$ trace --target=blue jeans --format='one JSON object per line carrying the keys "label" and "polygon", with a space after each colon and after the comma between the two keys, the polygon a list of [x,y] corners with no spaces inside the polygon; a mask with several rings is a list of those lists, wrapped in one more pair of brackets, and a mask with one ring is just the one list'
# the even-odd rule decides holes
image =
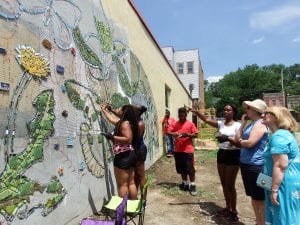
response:
{"label": "blue jeans", "polygon": [[167,150],[167,154],[169,153],[173,154],[174,150],[174,137],[172,135],[166,134],[165,137],[166,144]]}

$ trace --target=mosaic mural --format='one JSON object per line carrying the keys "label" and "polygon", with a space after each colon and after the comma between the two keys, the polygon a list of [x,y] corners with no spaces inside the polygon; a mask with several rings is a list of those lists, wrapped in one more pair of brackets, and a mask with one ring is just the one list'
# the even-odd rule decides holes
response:
{"label": "mosaic mural", "polygon": [[93,213],[100,209],[104,200],[110,197],[115,191],[112,163],[111,144],[99,133],[110,131],[114,128],[100,114],[99,105],[103,102],[108,102],[116,108],[128,103],[144,105],[149,109],[144,118],[146,124],[145,141],[148,147],[148,154],[146,163],[150,165],[158,152],[158,139],[157,112],[147,77],[139,60],[128,46],[126,27],[119,27],[113,22],[113,18],[107,18],[100,1],[42,0],[0,0],[0,137],[0,224],[77,224],[80,219]]}

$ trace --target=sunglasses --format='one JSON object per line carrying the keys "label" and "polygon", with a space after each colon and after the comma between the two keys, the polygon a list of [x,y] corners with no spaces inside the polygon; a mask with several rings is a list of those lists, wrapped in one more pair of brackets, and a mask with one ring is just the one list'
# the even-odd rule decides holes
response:
{"label": "sunglasses", "polygon": [[274,116],[275,116],[275,114],[269,111],[266,111],[264,112],[260,115],[265,116],[266,116],[270,114]]}

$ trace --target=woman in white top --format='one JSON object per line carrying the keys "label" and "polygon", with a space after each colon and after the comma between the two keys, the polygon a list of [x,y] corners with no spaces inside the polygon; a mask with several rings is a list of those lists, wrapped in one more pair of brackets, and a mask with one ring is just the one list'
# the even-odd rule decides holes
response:
{"label": "woman in white top", "polygon": [[[202,120],[206,123],[218,129],[218,134],[217,139],[219,142],[219,150],[217,154],[217,164],[218,172],[220,179],[226,204],[226,207],[217,213],[218,216],[227,217],[231,223],[237,223],[238,219],[236,207],[236,202],[237,196],[236,192],[235,183],[237,175],[239,169],[239,165],[240,149],[233,144],[238,144],[237,134],[241,125],[237,120],[237,107],[232,104],[227,104],[224,108],[224,115],[225,121],[213,120],[196,110],[189,108],[190,111],[194,113]],[[230,137],[230,140],[227,138]]]}

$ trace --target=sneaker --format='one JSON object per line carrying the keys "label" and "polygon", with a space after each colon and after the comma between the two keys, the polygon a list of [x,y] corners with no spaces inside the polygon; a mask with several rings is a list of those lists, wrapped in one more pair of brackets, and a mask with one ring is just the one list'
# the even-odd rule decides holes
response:
{"label": "sneaker", "polygon": [[229,217],[230,215],[230,211],[226,208],[225,208],[221,210],[216,213],[217,216],[220,217]]}
{"label": "sneaker", "polygon": [[191,185],[190,188],[190,192],[192,196],[196,196],[196,194],[197,196],[196,185]]}
{"label": "sneaker", "polygon": [[229,212],[230,214],[228,218],[228,219],[231,223],[232,224],[237,224],[239,220],[238,215],[237,217],[237,212]]}
{"label": "sneaker", "polygon": [[179,189],[184,191],[188,191],[189,189],[189,185],[188,184],[184,184],[183,181],[180,185],[179,183]]}
{"label": "sneaker", "polygon": [[171,153],[167,153],[167,155],[165,155],[169,158],[173,156],[172,155]]}

